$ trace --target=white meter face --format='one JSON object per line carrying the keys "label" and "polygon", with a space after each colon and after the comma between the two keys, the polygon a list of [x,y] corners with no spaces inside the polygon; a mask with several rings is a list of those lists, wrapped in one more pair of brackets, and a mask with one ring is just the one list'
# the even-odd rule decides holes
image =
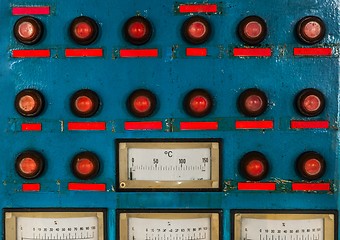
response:
{"label": "white meter face", "polygon": [[277,239],[288,240],[298,240],[302,239],[321,240],[335,240],[334,231],[335,219],[336,217],[334,213],[327,214],[323,213],[289,213],[285,214],[279,213],[235,213],[234,240],[273,240]]}
{"label": "white meter face", "polygon": [[218,240],[220,236],[219,231],[219,213],[120,213],[120,233],[119,240],[143,240],[147,239],[154,240],[185,240],[189,239]]}
{"label": "white meter face", "polygon": [[27,212],[11,212],[9,211],[5,213],[6,218],[5,221],[6,240],[39,239],[77,239],[100,240],[104,240],[104,212]]}
{"label": "white meter face", "polygon": [[219,176],[219,147],[219,142],[214,142],[121,142],[118,144],[119,148],[119,190],[142,189],[146,190],[151,189],[218,189],[220,185]]}

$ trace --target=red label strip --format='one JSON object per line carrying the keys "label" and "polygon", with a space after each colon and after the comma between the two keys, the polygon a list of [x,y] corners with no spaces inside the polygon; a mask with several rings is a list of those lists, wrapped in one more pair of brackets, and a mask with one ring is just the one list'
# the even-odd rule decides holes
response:
{"label": "red label strip", "polygon": [[104,122],[69,122],[68,125],[68,130],[71,131],[83,130],[84,131],[105,131],[106,129],[106,123]]}
{"label": "red label strip", "polygon": [[106,184],[98,184],[80,183],[69,183],[68,186],[68,190],[73,191],[106,191]]}
{"label": "red label strip", "polygon": [[103,57],[103,49],[99,49],[101,48],[97,49],[66,49],[65,52],[65,56],[68,57]]}
{"label": "red label strip", "polygon": [[12,10],[12,15],[49,15],[50,13],[50,7],[48,6],[37,6],[31,7],[32,6],[28,7],[13,7]]}
{"label": "red label strip", "polygon": [[50,50],[46,49],[41,49],[43,50],[12,50],[12,57],[15,58],[49,58],[51,54],[50,55]]}
{"label": "red label strip", "polygon": [[218,122],[181,122],[180,125],[180,129],[183,130],[218,130]]}
{"label": "red label strip", "polygon": [[239,182],[238,185],[238,190],[242,190],[247,191],[251,190],[262,191],[275,191],[276,189],[276,183],[261,183],[253,182],[255,183],[243,182]]}
{"label": "red label strip", "polygon": [[198,13],[202,12],[209,13],[217,13],[218,9],[218,8],[217,4],[182,4],[180,5],[179,6],[179,12],[182,13]]}
{"label": "red label strip", "polygon": [[162,130],[163,126],[161,121],[155,121],[153,122],[125,122],[124,126],[125,130]]}
{"label": "red label strip", "polygon": [[328,129],[329,127],[329,122],[327,121],[302,121],[292,120],[290,126],[293,129]]}
{"label": "red label strip", "polygon": [[39,183],[35,183],[27,184],[29,183],[25,183],[23,184],[22,185],[22,190],[23,192],[27,192],[40,191],[41,188]]}
{"label": "red label strip", "polygon": [[331,56],[332,54],[332,49],[330,48],[294,48],[294,55],[297,56]]}
{"label": "red label strip", "polygon": [[125,58],[134,58],[151,57],[158,57],[158,49],[121,49],[120,52],[120,57]]}
{"label": "red label strip", "polygon": [[330,183],[292,183],[292,190],[295,191],[330,191],[331,189]]}
{"label": "red label strip", "polygon": [[22,131],[42,131],[42,124],[40,123],[22,123],[21,128]]}
{"label": "red label strip", "polygon": [[273,121],[269,120],[266,120],[262,121],[236,121],[235,126],[236,129],[273,129],[274,125]]}
{"label": "red label strip", "polygon": [[272,54],[272,52],[270,48],[234,48],[233,52],[234,56],[241,57],[270,57]]}
{"label": "red label strip", "polygon": [[186,56],[193,56],[202,57],[207,56],[207,48],[186,48]]}

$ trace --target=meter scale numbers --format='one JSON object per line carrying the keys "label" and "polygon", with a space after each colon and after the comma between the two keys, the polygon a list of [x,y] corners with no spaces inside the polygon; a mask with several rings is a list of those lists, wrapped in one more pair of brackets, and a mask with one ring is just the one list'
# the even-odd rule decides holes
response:
{"label": "meter scale numbers", "polygon": [[249,219],[243,219],[242,224],[243,224],[242,231],[242,240],[326,240],[324,238],[323,219],[294,220],[283,221],[279,220],[271,220]]}
{"label": "meter scale numbers", "polygon": [[98,240],[98,232],[97,219],[90,217],[88,218],[60,218],[56,219],[48,218],[18,218],[17,233],[17,240]]}
{"label": "meter scale numbers", "polygon": [[192,219],[176,219],[172,220],[156,219],[146,219],[131,218],[129,221],[129,240],[211,240],[210,225],[210,218]]}
{"label": "meter scale numbers", "polygon": [[211,180],[211,150],[208,148],[182,149],[148,149],[130,148],[128,154],[129,175],[129,180],[142,180],[165,181],[192,180]]}

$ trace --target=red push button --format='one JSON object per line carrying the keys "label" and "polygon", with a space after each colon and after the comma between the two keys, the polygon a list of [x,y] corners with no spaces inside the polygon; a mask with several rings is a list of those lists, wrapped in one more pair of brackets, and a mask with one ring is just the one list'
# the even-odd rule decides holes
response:
{"label": "red push button", "polygon": [[97,39],[98,35],[99,29],[98,25],[95,20],[89,17],[85,16],[81,16],[74,19],[71,24],[69,30],[70,35],[73,41],[81,45],[88,45],[92,43]]}
{"label": "red push button", "polygon": [[262,114],[266,111],[268,103],[268,100],[266,94],[262,91],[258,89],[254,88],[253,88],[245,90],[241,93],[238,99],[238,108],[240,112],[249,117],[254,117],[258,116]]}
{"label": "red push button", "polygon": [[137,117],[147,117],[153,114],[156,108],[157,102],[156,96],[150,91],[145,89],[139,89],[130,94],[128,98],[127,103],[127,107],[130,113]]}
{"label": "red push button", "polygon": [[41,39],[43,35],[44,29],[42,22],[38,19],[33,17],[28,16],[24,16],[16,21],[13,30],[15,38],[20,42],[27,45],[32,45],[38,43]]}
{"label": "red push button", "polygon": [[249,45],[257,45],[261,43],[265,38],[267,34],[267,26],[265,20],[258,16],[249,16],[241,20],[241,21],[238,26],[238,35],[241,40],[245,43]]}
{"label": "red push button", "polygon": [[147,43],[150,39],[152,35],[152,26],[149,20],[141,16],[134,16],[127,20],[125,24],[124,23],[123,31],[125,39],[132,44],[137,45],[142,45]]}
{"label": "red push button", "polygon": [[317,116],[322,113],[325,107],[325,100],[324,96],[319,90],[310,88],[309,89],[305,89],[298,93],[297,97],[296,98],[296,107],[300,114],[301,114],[308,117],[312,117]]}
{"label": "red push button", "polygon": [[71,110],[76,116],[86,118],[86,117],[90,117],[96,114],[99,108],[100,104],[100,100],[98,96],[94,91],[87,89],[83,89],[74,93],[71,98],[70,103]]}
{"label": "red push button", "polygon": [[211,112],[213,105],[213,101],[211,96],[210,93],[203,89],[195,89],[191,91],[185,96],[183,104],[185,111],[190,115],[194,117],[203,117],[207,115]]}
{"label": "red push button", "polygon": [[310,45],[315,44],[319,42],[324,38],[326,30],[325,24],[321,18],[314,16],[309,16],[302,18],[296,25],[296,35],[300,42]]}

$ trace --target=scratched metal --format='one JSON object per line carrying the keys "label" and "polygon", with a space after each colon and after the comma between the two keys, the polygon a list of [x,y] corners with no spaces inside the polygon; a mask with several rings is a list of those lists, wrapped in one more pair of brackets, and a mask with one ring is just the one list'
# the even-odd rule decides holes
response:
{"label": "scratched metal", "polygon": [[[0,90],[0,137],[2,141],[0,155],[2,162],[0,177],[3,183],[0,187],[0,207],[26,208],[33,207],[104,207],[108,209],[108,239],[115,239],[116,229],[115,210],[126,208],[212,208],[223,209],[222,239],[230,239],[230,209],[339,209],[338,182],[339,175],[338,152],[338,135],[339,49],[340,43],[339,14],[340,4],[338,0],[285,0],[277,1],[231,0],[218,2],[221,14],[205,15],[212,25],[212,35],[209,41],[199,47],[208,47],[208,57],[186,57],[184,53],[186,47],[191,47],[181,39],[180,27],[189,14],[181,15],[174,8],[177,2],[152,0],[146,1],[84,1],[80,0],[64,1],[49,0],[45,1],[1,0],[0,15]],[[116,138],[170,138],[223,138],[222,165],[222,179],[231,182],[246,181],[238,174],[238,161],[244,153],[255,150],[263,152],[269,160],[271,168],[266,181],[276,181],[283,187],[274,192],[241,192],[233,189],[227,184],[223,184],[224,191],[211,193],[161,192],[116,193],[115,143]],[[291,182],[301,181],[294,168],[295,159],[301,153],[308,150],[319,151],[327,160],[327,169],[322,181],[335,183],[330,193],[294,193],[289,190]],[[236,27],[239,21],[249,15],[258,15],[265,19],[268,25],[268,35],[261,45],[273,48],[273,56],[268,58],[239,58],[231,55],[232,48],[243,46],[236,35]],[[265,91],[269,99],[269,109],[258,120],[265,119],[274,120],[274,130],[234,130],[234,122],[238,119],[247,119],[236,110],[236,99],[243,89],[257,87]],[[103,132],[71,132],[67,130],[67,122],[84,120],[72,115],[68,105],[71,93],[83,88],[89,88],[97,92],[102,102],[99,113],[86,121],[107,121],[107,130]],[[295,94],[308,87],[318,88],[326,96],[326,109],[320,116],[310,119],[329,120],[331,127],[325,130],[289,130],[289,120],[294,119],[309,120],[297,114],[293,104]],[[122,38],[122,26],[128,18],[136,15],[146,16],[151,22],[154,28],[152,39],[142,48],[159,48],[160,57],[150,59],[121,59],[117,53],[120,48],[135,48]],[[331,47],[334,54],[330,57],[293,57],[293,47],[303,47],[294,37],[294,25],[301,18],[308,15],[316,15],[323,19],[327,26],[326,37],[317,47]],[[51,16],[37,16],[44,24],[46,31],[42,41],[34,46],[23,46],[14,39],[12,28],[19,16],[11,16],[11,6],[47,5],[51,7]],[[149,89],[157,95],[159,105],[155,114],[143,121],[161,120],[164,126],[162,131],[124,131],[124,122],[141,120],[130,115],[124,105],[130,92],[139,88]],[[77,48],[68,35],[68,27],[72,19],[81,15],[93,17],[100,25],[99,39],[88,47],[104,49],[104,58],[65,58],[64,48]],[[102,165],[99,176],[88,183],[106,183],[108,192],[72,192],[67,190],[67,182],[79,182],[71,173],[70,164],[72,156],[82,150],[94,151],[100,157]],[[15,173],[14,159],[22,150],[35,149],[42,152],[47,160],[46,170],[40,178],[30,181],[23,180]],[[14,109],[14,100],[16,93],[25,88],[37,88],[45,95],[47,105],[43,114],[35,119],[22,118]],[[214,96],[214,107],[211,114],[201,119],[190,118],[183,110],[182,101],[186,93],[195,88],[205,88]],[[46,59],[15,59],[11,57],[11,49],[51,49],[51,57]],[[218,131],[180,131],[179,126],[180,121],[219,121]],[[40,132],[21,132],[20,127],[22,122],[41,122],[44,129]],[[20,191],[23,182],[41,182],[41,192],[27,193]]]}

